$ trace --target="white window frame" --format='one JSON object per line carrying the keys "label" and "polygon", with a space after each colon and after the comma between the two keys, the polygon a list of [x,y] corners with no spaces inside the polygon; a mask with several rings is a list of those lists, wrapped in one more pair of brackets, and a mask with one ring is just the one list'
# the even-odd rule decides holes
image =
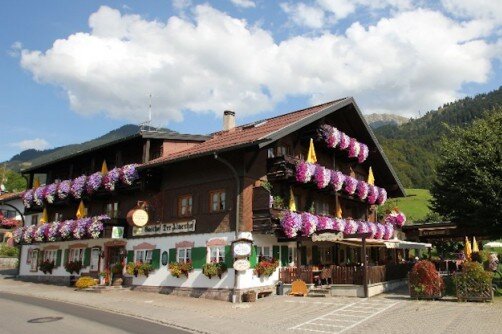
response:
{"label": "white window frame", "polygon": [[[259,252],[258,255],[259,257],[263,257],[267,259],[272,259],[273,257],[273,255],[272,246],[259,246],[258,248]],[[267,252],[264,251],[267,250]],[[269,254],[266,254],[267,253]]]}
{"label": "white window frame", "polygon": [[296,247],[288,247],[288,261],[289,265],[294,265],[296,262],[297,253],[296,255],[297,250]]}
{"label": "white window frame", "polygon": [[43,261],[47,261],[47,260],[55,263],[57,258],[57,250],[45,250],[44,253]]}
{"label": "white window frame", "polygon": [[186,247],[188,248],[177,248],[177,252],[176,257],[178,263],[184,263],[191,262],[192,258],[191,257],[192,248],[190,247]]}
{"label": "white window frame", "polygon": [[208,249],[208,263],[214,263],[225,262],[225,246],[209,246]]}
{"label": "white window frame", "polygon": [[152,260],[153,250],[149,249],[136,249],[134,253],[134,262],[139,262],[151,264],[152,262]]}
{"label": "white window frame", "polygon": [[119,203],[120,202],[107,202],[105,206],[105,212],[110,218],[114,219],[118,217]]}
{"label": "white window frame", "polygon": [[84,250],[83,248],[70,248],[69,251],[68,262],[77,261],[83,262]]}

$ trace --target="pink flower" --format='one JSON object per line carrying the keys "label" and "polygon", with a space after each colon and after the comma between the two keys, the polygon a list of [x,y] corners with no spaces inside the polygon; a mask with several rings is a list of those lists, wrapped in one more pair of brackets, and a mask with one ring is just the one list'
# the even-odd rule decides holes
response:
{"label": "pink flower", "polygon": [[327,187],[330,182],[331,178],[331,172],[330,170],[318,165],[316,168],[315,174],[315,178],[317,186],[320,189]]}
{"label": "pink flower", "polygon": [[[315,173],[315,166],[311,164],[304,161],[301,161],[296,167],[296,179],[297,181],[303,183],[309,183],[313,175],[312,171],[314,170]],[[314,168],[311,167],[314,166]]]}
{"label": "pink flower", "polygon": [[382,205],[386,202],[387,198],[387,193],[385,189],[383,188],[379,188],[379,195],[377,199],[376,204],[381,205]]}
{"label": "pink flower", "polygon": [[382,239],[385,233],[385,226],[382,224],[378,223],[376,224],[377,230],[373,237],[375,239]]}
{"label": "pink flower", "polygon": [[350,144],[350,137],[344,133],[342,131],[340,134],[340,144],[339,148],[343,150],[348,148]]}
{"label": "pink flower", "polygon": [[346,176],[345,179],[345,190],[349,195],[353,195],[355,193],[358,182],[358,180],[352,177],[348,176]]}
{"label": "pink flower", "polygon": [[325,216],[320,216],[318,219],[317,231],[318,230],[329,230],[333,229],[333,227],[334,223],[332,218]]}
{"label": "pink flower", "polygon": [[358,162],[361,163],[362,163],[367,159],[369,152],[368,146],[366,144],[360,143],[360,149],[358,157]]}
{"label": "pink flower", "polygon": [[333,229],[338,231],[343,232],[345,231],[346,223],[346,221],[344,219],[340,218],[335,218],[334,220]]}
{"label": "pink flower", "polygon": [[383,235],[383,239],[385,240],[389,240],[393,238],[394,230],[394,228],[392,224],[385,224],[385,231]]}
{"label": "pink flower", "polygon": [[301,214],[302,224],[302,235],[305,236],[309,236],[313,234],[316,230],[316,228],[318,224],[318,219],[315,215],[305,212]]}
{"label": "pink flower", "polygon": [[351,158],[355,158],[359,156],[360,150],[360,144],[356,139],[352,138],[350,138],[349,149],[349,157]]}
{"label": "pink flower", "polygon": [[359,226],[358,225],[355,221],[351,219],[348,219],[344,222],[346,223],[345,227],[344,234],[355,234],[357,231]]}
{"label": "pink flower", "polygon": [[365,200],[367,198],[369,191],[369,186],[366,182],[362,181],[359,181],[357,187],[357,192],[358,196],[361,200]]}
{"label": "pink flower", "polygon": [[367,200],[369,204],[375,204],[376,201],[379,195],[379,192],[378,187],[377,187],[373,185],[369,185],[369,189],[368,193]]}
{"label": "pink flower", "polygon": [[339,171],[332,171],[331,175],[331,179],[330,182],[335,192],[336,191],[340,191],[342,188],[345,180],[345,176]]}
{"label": "pink flower", "polygon": [[293,212],[287,212],[283,217],[280,222],[281,226],[282,227],[285,234],[288,238],[292,238],[296,237],[299,230],[301,229],[302,225],[302,220],[301,215]]}

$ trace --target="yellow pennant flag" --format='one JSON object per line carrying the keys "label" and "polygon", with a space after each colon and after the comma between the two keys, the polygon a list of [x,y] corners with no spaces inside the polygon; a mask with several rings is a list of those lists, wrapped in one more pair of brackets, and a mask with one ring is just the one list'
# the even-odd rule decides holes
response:
{"label": "yellow pennant flag", "polygon": [[292,187],[290,187],[290,192],[289,205],[289,209],[291,212],[296,211],[297,211],[296,204]]}
{"label": "yellow pennant flag", "polygon": [[107,173],[108,172],[108,168],[107,165],[106,160],[103,160],[102,166],[101,168],[101,172],[103,175]]}
{"label": "yellow pennant flag", "polygon": [[338,218],[342,218],[342,210],[338,196],[336,198],[336,217]]}
{"label": "yellow pennant flag", "polygon": [[37,176],[34,180],[33,184],[33,188],[37,188],[40,187],[40,180]]}
{"label": "yellow pennant flag", "polygon": [[307,158],[307,162],[312,163],[316,163],[317,161],[314,145],[313,140],[311,137],[310,142],[309,149]]}
{"label": "yellow pennant flag", "polygon": [[81,199],[76,215],[77,219],[80,219],[86,216],[86,209],[82,200]]}
{"label": "yellow pennant flag", "polygon": [[475,252],[479,252],[479,249],[478,244],[475,237],[473,237],[472,251],[473,253]]}
{"label": "yellow pennant flag", "polygon": [[367,183],[370,185],[374,185],[375,180],[374,175],[372,169],[372,168],[370,165],[368,176]]}
{"label": "yellow pennant flag", "polygon": [[40,224],[44,224],[48,222],[49,221],[48,217],[47,208],[44,207],[43,211],[42,216],[40,219]]}

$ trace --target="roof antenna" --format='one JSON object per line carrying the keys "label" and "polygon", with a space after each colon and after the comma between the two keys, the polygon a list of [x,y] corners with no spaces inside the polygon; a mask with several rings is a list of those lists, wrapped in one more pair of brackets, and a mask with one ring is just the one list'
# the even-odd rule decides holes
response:
{"label": "roof antenna", "polygon": [[151,125],[152,117],[152,95],[150,92],[149,97],[149,115],[148,124]]}
{"label": "roof antenna", "polygon": [[141,131],[155,131],[157,130],[153,130],[153,128],[151,124],[152,122],[152,95],[150,92],[149,96],[148,115],[148,120],[140,124],[141,127]]}

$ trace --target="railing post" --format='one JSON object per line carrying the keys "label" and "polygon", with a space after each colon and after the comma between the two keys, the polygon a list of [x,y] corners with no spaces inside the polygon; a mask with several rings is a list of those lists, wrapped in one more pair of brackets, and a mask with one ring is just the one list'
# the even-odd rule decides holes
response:
{"label": "railing post", "polygon": [[368,292],[368,272],[367,268],[368,264],[366,253],[366,238],[364,235],[362,238],[362,247],[363,267],[363,280],[364,298],[368,298],[369,293]]}

